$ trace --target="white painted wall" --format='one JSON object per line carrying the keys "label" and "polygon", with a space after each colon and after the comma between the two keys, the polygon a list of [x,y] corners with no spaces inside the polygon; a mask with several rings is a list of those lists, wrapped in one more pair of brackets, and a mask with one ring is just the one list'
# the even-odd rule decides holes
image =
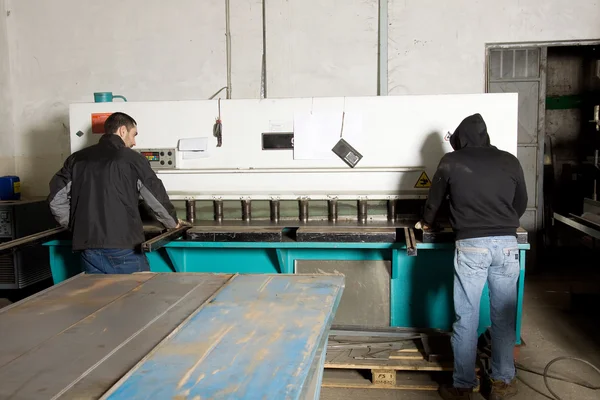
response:
{"label": "white painted wall", "polygon": [[[9,97],[0,96],[0,119],[8,109],[2,102],[12,98],[15,139],[16,171],[22,179],[25,194],[47,194],[47,182],[69,152],[68,133],[68,103],[91,101],[93,91],[113,91],[134,100],[206,99],[226,83],[225,52],[225,8],[223,0],[179,0],[175,2],[160,0],[55,0],[1,0],[12,14],[7,19],[12,91]],[[479,93],[484,89],[484,59],[486,42],[582,39],[600,38],[600,0],[572,0],[566,5],[561,1],[507,0],[503,2],[476,0],[437,1],[431,0],[389,0],[389,85],[391,94]],[[268,0],[267,5],[267,95],[273,97],[374,95],[377,90],[377,0]],[[231,0],[233,98],[255,98],[259,96],[262,45],[261,0]],[[0,57],[4,44],[2,22],[0,26]],[[1,57],[0,72],[6,70],[6,57]],[[11,146],[0,139],[2,148]]]}
{"label": "white painted wall", "polygon": [[356,96],[377,95],[378,13],[378,0],[268,0],[267,19],[267,97]]}
{"label": "white painted wall", "polygon": [[14,138],[12,118],[11,89],[8,39],[6,21],[7,15],[5,5],[5,0],[0,0],[0,176],[15,174],[14,145]]}
{"label": "white painted wall", "polygon": [[225,84],[224,6],[222,1],[177,0],[177,7],[160,0],[123,2],[118,0],[93,1],[65,0],[56,1],[26,0],[8,1],[11,14],[9,25],[11,59],[15,89],[13,93],[15,112],[17,171],[23,182],[23,192],[30,194],[47,194],[48,181],[69,152],[68,129],[68,105],[73,102],[90,101],[94,91],[110,91],[125,95],[130,99],[192,99],[208,97]]}
{"label": "white painted wall", "polygon": [[600,39],[600,0],[594,0],[537,0],[456,0],[450,1],[428,0],[390,0],[389,14],[389,94],[442,94],[483,92],[485,85],[485,43],[548,41],[594,39]]}
{"label": "white painted wall", "polygon": [[[133,100],[177,100],[206,99],[226,84],[225,23],[224,0],[179,0],[173,3],[160,0],[105,0],[101,2],[90,0],[8,0],[10,10],[9,29],[13,70],[16,131],[16,165],[26,194],[43,194],[47,193],[47,182],[69,152],[68,133],[68,103],[90,101],[94,91],[112,91]],[[301,94],[328,95],[374,94],[376,90],[377,0],[350,0],[332,2],[269,0],[268,18],[272,25],[268,30],[269,56],[268,95],[290,97]],[[232,94],[234,98],[258,98],[260,94],[262,43],[261,0],[231,0],[232,60]]]}

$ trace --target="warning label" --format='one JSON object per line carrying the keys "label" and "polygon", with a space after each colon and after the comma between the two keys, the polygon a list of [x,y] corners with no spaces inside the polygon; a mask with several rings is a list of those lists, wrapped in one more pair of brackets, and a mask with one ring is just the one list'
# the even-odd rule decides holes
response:
{"label": "warning label", "polygon": [[95,113],[91,115],[92,133],[95,134],[103,134],[104,132],[104,124],[106,120],[112,113]]}
{"label": "warning label", "polygon": [[425,171],[423,171],[416,182],[414,187],[419,189],[424,188],[429,188],[431,185],[431,181],[427,175]]}

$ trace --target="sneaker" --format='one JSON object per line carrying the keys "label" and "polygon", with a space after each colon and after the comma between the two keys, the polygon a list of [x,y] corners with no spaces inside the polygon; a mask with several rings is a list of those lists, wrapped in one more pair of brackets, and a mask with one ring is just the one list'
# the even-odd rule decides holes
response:
{"label": "sneaker", "polygon": [[456,388],[451,386],[444,385],[440,387],[439,395],[445,400],[471,400],[472,398],[473,389],[461,388]]}
{"label": "sneaker", "polygon": [[499,381],[491,379],[491,386],[492,384],[489,400],[501,400],[508,399],[516,395],[518,391],[515,378],[510,384],[508,384],[502,381]]}

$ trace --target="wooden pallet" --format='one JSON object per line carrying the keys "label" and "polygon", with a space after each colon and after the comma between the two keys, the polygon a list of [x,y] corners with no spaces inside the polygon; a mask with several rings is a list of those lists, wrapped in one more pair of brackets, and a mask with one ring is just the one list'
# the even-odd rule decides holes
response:
{"label": "wooden pallet", "polygon": [[[360,343],[362,338],[347,338],[335,337],[327,351],[323,381],[322,387],[331,387],[414,390],[438,390],[440,383],[450,383],[453,364],[450,345],[448,336],[432,338],[423,336],[419,339],[408,340],[395,344],[392,350],[367,348],[364,343]],[[335,348],[346,341],[351,341],[350,347],[357,344],[354,348]],[[385,340],[380,337],[376,340]]]}
{"label": "wooden pallet", "polygon": [[341,369],[325,369],[323,377],[322,387],[335,388],[374,389],[425,391],[437,391],[441,382],[449,382],[448,373],[432,373],[403,371],[399,372],[394,370],[396,374],[394,384],[388,383],[373,383],[371,375],[368,371],[363,370]]}

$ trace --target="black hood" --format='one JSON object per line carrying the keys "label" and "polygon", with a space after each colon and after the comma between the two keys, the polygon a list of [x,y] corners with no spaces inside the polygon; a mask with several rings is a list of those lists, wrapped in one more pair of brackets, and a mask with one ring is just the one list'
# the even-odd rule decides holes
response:
{"label": "black hood", "polygon": [[490,140],[485,122],[480,114],[474,114],[464,119],[456,129],[450,138],[450,143],[454,150],[459,150],[466,147],[487,147],[491,146]]}

